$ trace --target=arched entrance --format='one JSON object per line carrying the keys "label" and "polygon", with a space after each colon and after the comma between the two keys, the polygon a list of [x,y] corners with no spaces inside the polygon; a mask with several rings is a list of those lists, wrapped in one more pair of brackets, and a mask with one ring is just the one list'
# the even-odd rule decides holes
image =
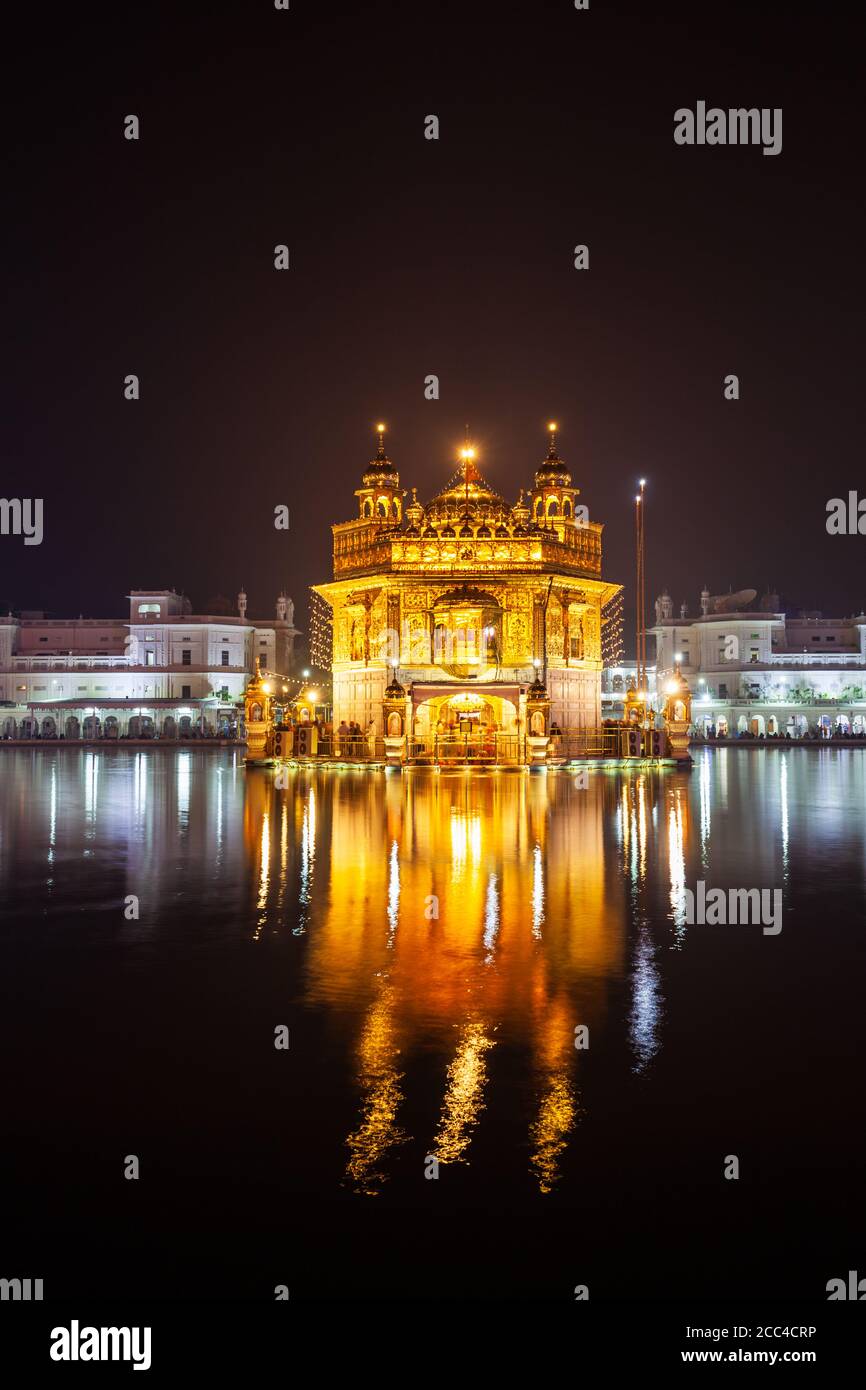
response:
{"label": "arched entrance", "polygon": [[2,732],[2,736],[4,740],[15,739],[17,732],[17,726],[15,718],[7,717],[3,723]]}
{"label": "arched entrance", "polygon": [[514,763],[520,761],[518,710],[515,701],[488,690],[457,689],[433,694],[415,706],[409,754],[411,760],[443,763]]}
{"label": "arched entrance", "polygon": [[163,723],[162,738],[176,740],[178,736],[178,729],[177,722],[172,715],[167,715]]}
{"label": "arched entrance", "polygon": [[154,727],[153,718],[148,715],[140,715],[136,714],[129,719],[128,730],[128,737],[131,739],[137,739],[152,738],[154,733]]}
{"label": "arched entrance", "polygon": [[119,735],[119,722],[117,717],[113,715],[106,716],[104,727],[104,736],[108,739],[117,739]]}
{"label": "arched entrance", "polygon": [[759,737],[765,735],[765,718],[761,715],[754,715],[750,717],[748,733],[753,737]]}
{"label": "arched entrance", "polygon": [[101,725],[98,716],[94,715],[85,716],[83,727],[83,736],[85,740],[95,740],[100,737],[101,729]]}
{"label": "arched entrance", "polygon": [[79,721],[76,716],[72,715],[67,718],[65,725],[65,738],[72,740],[80,740],[81,734]]}

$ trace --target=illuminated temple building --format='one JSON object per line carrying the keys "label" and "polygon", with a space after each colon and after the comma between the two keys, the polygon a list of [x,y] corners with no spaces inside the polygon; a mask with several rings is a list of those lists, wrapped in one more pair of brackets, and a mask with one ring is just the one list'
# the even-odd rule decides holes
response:
{"label": "illuminated temple building", "polygon": [[409,502],[396,465],[386,455],[383,426],[379,428],[378,447],[356,490],[358,516],[333,526],[333,582],[315,587],[333,612],[333,723],[357,721],[365,731],[374,722],[378,736],[389,734],[389,712],[398,711],[395,725],[417,742],[452,729],[486,729],[515,742],[532,731],[533,702],[545,705],[545,718],[563,730],[597,728],[601,722],[600,695],[604,610],[622,587],[602,579],[602,525],[589,519],[567,465],[557,453],[555,426],[551,426],[548,454],[535,471],[533,486],[511,504],[484,479],[468,444],[461,452],[458,467],[441,491],[424,505],[413,487]]}

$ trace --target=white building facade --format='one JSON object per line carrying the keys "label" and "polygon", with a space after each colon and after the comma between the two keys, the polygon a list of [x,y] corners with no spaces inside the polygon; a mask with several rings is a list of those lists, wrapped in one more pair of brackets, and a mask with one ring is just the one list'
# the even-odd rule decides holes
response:
{"label": "white building facade", "polygon": [[679,618],[674,617],[672,600],[665,591],[656,601],[656,622],[649,634],[655,639],[656,703],[663,701],[665,683],[671,676],[677,656],[693,695],[692,717],[697,734],[722,736],[837,737],[866,735],[866,614],[840,620],[815,616],[790,617],[779,610],[778,596],[766,594],[757,610],[745,607],[754,598],[754,590],[714,598],[702,591],[699,616],[689,617],[683,604]]}
{"label": "white building facade", "polygon": [[65,739],[235,737],[244,690],[259,657],[262,668],[287,676],[291,674],[295,636],[292,602],[283,594],[277,600],[275,620],[248,620],[246,594],[238,594],[238,616],[193,615],[189,600],[172,590],[133,590],[127,619],[53,619],[40,614],[0,617],[0,738],[7,740],[37,737]]}

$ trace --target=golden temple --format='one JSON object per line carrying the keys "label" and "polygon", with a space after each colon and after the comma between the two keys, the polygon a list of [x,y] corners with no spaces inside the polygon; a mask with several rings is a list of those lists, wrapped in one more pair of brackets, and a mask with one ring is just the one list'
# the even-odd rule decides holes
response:
{"label": "golden temple", "polygon": [[534,484],[511,505],[485,480],[470,444],[461,449],[456,470],[438,495],[422,505],[413,487],[408,505],[397,466],[386,455],[384,426],[378,426],[378,447],[356,490],[358,516],[333,526],[333,582],[314,587],[333,612],[333,727],[354,722],[388,742],[401,739],[401,761],[454,730],[496,740],[496,762],[533,760],[545,757],[550,732],[597,729],[601,723],[601,637],[605,609],[622,587],[602,579],[602,523],[591,521],[568,467],[557,452],[556,425],[550,425],[548,453],[535,471]]}

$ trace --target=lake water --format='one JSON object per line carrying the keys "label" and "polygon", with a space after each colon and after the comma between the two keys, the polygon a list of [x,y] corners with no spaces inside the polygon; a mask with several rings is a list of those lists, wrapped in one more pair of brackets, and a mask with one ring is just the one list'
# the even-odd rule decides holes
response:
{"label": "lake water", "polygon": [[[268,1298],[281,1282],[297,1297],[558,1297],[584,1282],[598,1298],[823,1297],[827,1279],[862,1264],[862,1111],[866,753],[858,749],[702,749],[692,772],[595,772],[584,790],[569,773],[293,770],[285,791],[233,751],[0,749],[0,891],[2,962],[4,1261],[55,1291]],[[758,925],[688,925],[684,889],[780,888],[783,930],[770,936]],[[122,1178],[127,1154],[139,1156],[140,1180]],[[729,1155],[739,1158],[739,1180],[723,1177]],[[289,1050],[273,1046],[280,1025],[289,1028]]]}

